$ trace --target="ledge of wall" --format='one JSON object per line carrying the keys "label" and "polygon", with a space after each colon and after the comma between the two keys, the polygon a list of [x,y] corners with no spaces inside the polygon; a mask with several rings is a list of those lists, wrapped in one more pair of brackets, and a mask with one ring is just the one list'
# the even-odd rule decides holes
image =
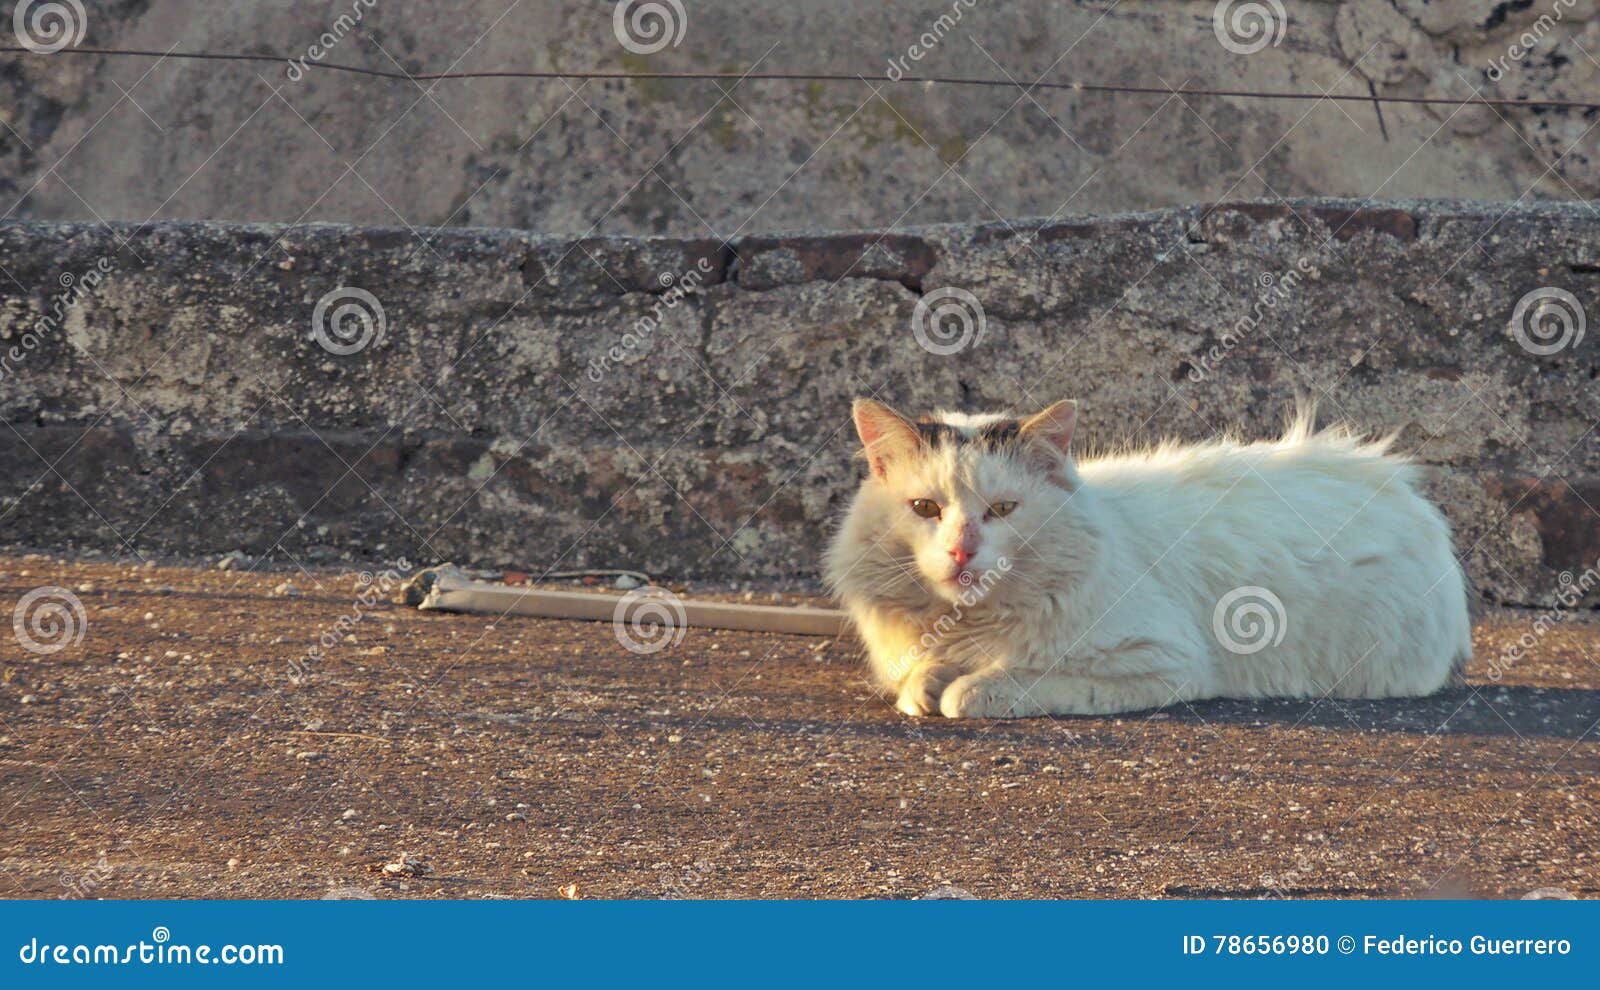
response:
{"label": "ledge of wall", "polygon": [[[630,566],[685,578],[814,577],[823,540],[856,482],[848,400],[870,392],[910,408],[1039,405],[1064,395],[1082,399],[1082,435],[1090,447],[1168,435],[1200,440],[1226,428],[1252,437],[1272,434],[1297,392],[1318,396],[1324,415],[1400,436],[1399,446],[1433,467],[1431,487],[1453,521],[1473,580],[1491,600],[1545,604],[1600,557],[1600,330],[1543,355],[1522,346],[1511,323],[1520,300],[1537,288],[1563,289],[1592,311],[1600,278],[1600,217],[1586,205],[1298,200],[1112,216],[858,233],[794,233],[718,241],[646,238],[554,239],[508,230],[437,230],[213,224],[0,223],[0,542],[14,546],[191,553],[280,550],[306,563],[342,557],[464,560],[484,565]],[[341,286],[367,291],[383,312],[383,335],[349,355],[330,352],[312,334],[318,300]],[[982,336],[953,354],[931,353],[912,332],[918,303],[949,287],[971,293],[983,310]]]}

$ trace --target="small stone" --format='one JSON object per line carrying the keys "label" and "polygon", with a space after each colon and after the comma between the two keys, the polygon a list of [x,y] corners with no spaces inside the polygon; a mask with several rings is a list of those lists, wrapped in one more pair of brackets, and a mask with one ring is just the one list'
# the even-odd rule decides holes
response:
{"label": "small stone", "polygon": [[277,597],[298,597],[300,593],[298,588],[291,582],[285,581],[279,585],[273,590],[272,594]]}
{"label": "small stone", "polygon": [[385,874],[391,876],[421,876],[432,872],[432,867],[426,863],[419,857],[406,853],[401,853],[394,862],[382,864],[381,871]]}
{"label": "small stone", "polygon": [[235,856],[227,861],[227,869],[231,872],[236,870],[240,864],[240,860]]}
{"label": "small stone", "polygon": [[317,751],[300,751],[295,754],[296,759],[304,761],[315,761],[322,759],[322,754]]}
{"label": "small stone", "polygon": [[630,575],[625,574],[617,577],[614,583],[615,588],[621,590],[631,590],[640,587],[641,583],[638,579]]}
{"label": "small stone", "polygon": [[516,821],[527,821],[527,816],[520,812],[512,812],[505,815],[505,820],[509,822]]}
{"label": "small stone", "polygon": [[340,818],[345,821],[349,821],[355,819],[358,815],[357,809],[349,808],[343,811]]}
{"label": "small stone", "polygon": [[26,705],[37,703],[38,699],[37,695],[31,694],[25,694],[20,699],[20,703]]}
{"label": "small stone", "polygon": [[248,556],[238,550],[234,550],[220,558],[216,565],[216,569],[223,571],[229,571],[237,568],[248,561]]}

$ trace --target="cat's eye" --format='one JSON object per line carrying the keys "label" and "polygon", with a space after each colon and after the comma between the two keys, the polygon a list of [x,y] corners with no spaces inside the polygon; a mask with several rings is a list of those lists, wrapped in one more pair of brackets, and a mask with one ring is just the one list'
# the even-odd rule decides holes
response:
{"label": "cat's eye", "polygon": [[988,507],[987,515],[992,518],[1003,518],[1010,514],[1015,508],[1017,504],[1015,501],[1003,501],[994,503]]}
{"label": "cat's eye", "polygon": [[941,508],[938,503],[929,499],[919,498],[911,500],[910,507],[915,514],[924,518],[935,519],[941,516]]}

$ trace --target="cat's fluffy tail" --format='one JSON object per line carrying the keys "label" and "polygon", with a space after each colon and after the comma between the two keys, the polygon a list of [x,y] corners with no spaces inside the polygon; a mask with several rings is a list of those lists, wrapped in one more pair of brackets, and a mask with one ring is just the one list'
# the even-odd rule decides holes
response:
{"label": "cat's fluffy tail", "polygon": [[1318,428],[1317,423],[1318,405],[1314,399],[1300,393],[1287,417],[1284,433],[1272,446],[1313,465],[1324,455],[1328,467],[1346,475],[1353,469],[1370,476],[1370,480],[1382,487],[1398,482],[1413,487],[1422,482],[1422,471],[1411,457],[1392,451],[1400,432],[1398,428],[1377,436],[1362,432],[1347,422],[1337,421]]}

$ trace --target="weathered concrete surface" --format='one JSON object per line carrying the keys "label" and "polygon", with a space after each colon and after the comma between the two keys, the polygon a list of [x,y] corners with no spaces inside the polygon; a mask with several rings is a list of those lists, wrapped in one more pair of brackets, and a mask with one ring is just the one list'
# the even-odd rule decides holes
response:
{"label": "weathered concrete surface", "polygon": [[[83,638],[43,657],[0,639],[0,897],[555,898],[564,887],[582,898],[919,897],[951,884],[980,897],[1523,897],[1539,889],[1600,897],[1600,737],[1600,616],[1579,614],[1543,630],[1515,662],[1493,668],[1534,625],[1526,610],[1496,609],[1479,618],[1468,684],[1424,699],[1196,703],[1122,717],[991,721],[906,718],[871,693],[855,641],[695,629],[667,650],[643,657],[621,646],[610,624],[424,613],[384,603],[355,607],[363,589],[352,572],[291,572],[299,598],[271,594],[286,575],[0,556],[0,599],[6,606],[43,583],[77,589]],[[432,868],[426,875],[386,876],[379,868],[406,853]],[[311,661],[331,629],[345,634]]]}
{"label": "weathered concrete surface", "polygon": [[[1200,440],[1222,429],[1271,434],[1297,392],[1319,397],[1324,415],[1399,434],[1399,446],[1436,468],[1433,488],[1455,524],[1472,579],[1492,601],[1546,603],[1600,557],[1600,355],[1594,331],[1542,357],[1519,344],[1509,324],[1520,299],[1542,287],[1566,289],[1592,310],[1600,280],[1600,222],[1587,206],[1300,201],[1014,224],[750,238],[733,243],[667,239],[570,241],[500,230],[411,231],[322,226],[8,224],[0,227],[0,342],[18,349],[0,384],[0,540],[16,546],[290,554],[295,560],[397,556],[516,566],[624,565],[687,578],[814,578],[820,545],[856,480],[849,399],[870,392],[910,407],[1038,405],[1065,394],[1083,399],[1083,435],[1090,447],[1168,435]],[[353,354],[332,354],[311,337],[317,301],[341,285],[372,292],[386,317],[383,337]],[[984,309],[984,334],[959,354],[935,354],[912,332],[918,301],[945,287],[971,292]],[[66,273],[80,279],[58,330],[43,321]],[[660,306],[660,328],[628,348],[628,332]],[[85,289],[101,258],[112,273]]]}
{"label": "weathered concrete surface", "polygon": [[[854,228],[1148,209],[1221,199],[1314,195],[1571,199],[1600,196],[1600,164],[1584,113],[1388,105],[1381,125],[1372,105],[1076,94],[883,85],[893,57],[914,74],[1268,90],[1416,96],[1590,99],[1600,86],[1600,25],[1593,0],[1491,3],[1445,0],[1346,3],[1286,1],[1283,30],[1229,49],[1217,37],[1211,3],[928,0],[810,0],[756,6],[731,0],[688,2],[680,42],[653,55],[630,54],[613,34],[613,5],[592,0],[272,3],[219,4],[202,0],[107,0],[89,5],[83,45],[303,55],[331,31],[327,60],[385,69],[824,71],[864,78],[836,84],[746,81],[725,91],[712,82],[450,81],[427,87],[311,70],[295,81],[284,63],[229,65],[84,57],[0,56],[0,123],[0,187],[0,219],[208,220],[502,226],[562,233],[720,235],[799,227]],[[0,28],[9,36],[11,3],[0,3]],[[1506,56],[1531,31],[1528,56]]]}

